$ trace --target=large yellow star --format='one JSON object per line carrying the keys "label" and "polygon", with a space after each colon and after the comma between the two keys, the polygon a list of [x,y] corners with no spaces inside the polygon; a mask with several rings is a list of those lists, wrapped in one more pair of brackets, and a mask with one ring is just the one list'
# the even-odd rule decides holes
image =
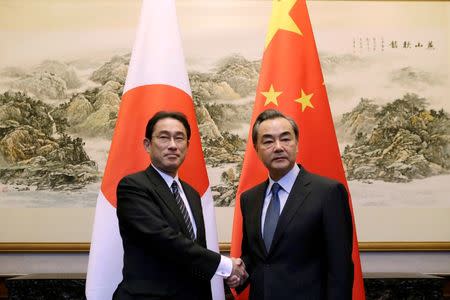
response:
{"label": "large yellow star", "polygon": [[277,96],[278,97],[283,92],[278,92],[274,89],[273,85],[271,85],[269,91],[260,93],[267,98],[266,99],[264,106],[266,106],[271,103],[273,103],[278,106]]}
{"label": "large yellow star", "polygon": [[269,29],[266,37],[265,46],[266,49],[271,41],[278,30],[281,29],[293,32],[297,34],[302,35],[302,33],[294,21],[289,14],[290,11],[297,1],[298,0],[273,0],[273,5],[272,14],[269,25]]}
{"label": "large yellow star", "polygon": [[307,107],[314,108],[314,107],[311,102],[311,99],[314,94],[313,93],[309,94],[306,94],[301,88],[301,94],[300,98],[293,100],[296,102],[300,103],[302,106],[302,112],[304,112],[306,108]]}

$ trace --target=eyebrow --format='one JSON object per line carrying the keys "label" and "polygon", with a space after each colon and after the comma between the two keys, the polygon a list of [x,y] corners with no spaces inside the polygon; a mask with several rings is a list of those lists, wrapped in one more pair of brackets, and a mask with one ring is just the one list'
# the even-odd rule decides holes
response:
{"label": "eyebrow", "polygon": [[[171,132],[167,130],[161,130],[161,131],[154,133],[158,135],[164,134],[171,135],[172,132]],[[173,135],[181,135],[186,136],[186,134],[182,131],[175,131],[174,133],[173,131]]]}
{"label": "eyebrow", "polygon": [[[284,131],[286,132],[281,132],[283,133],[279,134],[279,137],[282,137],[288,135],[292,136],[292,133],[289,131]],[[268,138],[275,138],[275,136],[271,134],[265,134],[263,135],[262,135],[261,139]]]}

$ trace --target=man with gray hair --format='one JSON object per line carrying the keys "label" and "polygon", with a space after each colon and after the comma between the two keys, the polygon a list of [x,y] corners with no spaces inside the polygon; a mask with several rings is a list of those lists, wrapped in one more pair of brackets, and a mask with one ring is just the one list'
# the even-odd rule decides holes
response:
{"label": "man with gray hair", "polygon": [[250,300],[334,299],[351,299],[353,279],[352,244],[352,221],[346,188],[341,183],[309,172],[296,162],[299,145],[299,129],[294,120],[276,110],[266,110],[258,116],[253,126],[252,136],[253,144],[259,158],[269,172],[268,179],[241,194],[240,200],[243,222],[242,259],[246,266],[249,277],[244,283],[236,288],[239,293],[250,283]]}

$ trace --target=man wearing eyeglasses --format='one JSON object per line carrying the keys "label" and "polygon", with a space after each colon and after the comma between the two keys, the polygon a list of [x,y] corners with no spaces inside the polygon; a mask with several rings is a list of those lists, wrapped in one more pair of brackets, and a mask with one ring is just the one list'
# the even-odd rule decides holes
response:
{"label": "man wearing eyeglasses", "polygon": [[143,144],[151,159],[151,164],[146,170],[124,177],[117,186],[117,213],[124,250],[123,278],[112,298],[122,300],[135,299],[206,300],[211,298],[210,279],[216,274],[237,283],[247,277],[242,260],[228,258],[206,248],[205,228],[200,197],[197,191],[178,177],[178,169],[183,162],[188,148],[191,131],[188,121],[183,114],[176,112],[158,112],[148,122]]}
{"label": "man wearing eyeglasses", "polygon": [[239,293],[250,282],[250,300],[334,299],[351,299],[353,279],[352,244],[352,224],[346,189],[341,183],[308,172],[303,166],[296,164],[298,150],[299,130],[294,120],[275,110],[266,110],[258,116],[253,126],[252,137],[253,144],[259,158],[268,170],[269,178],[264,182],[241,194],[240,200],[243,222],[242,258],[246,266],[249,277],[245,284],[237,288]]}

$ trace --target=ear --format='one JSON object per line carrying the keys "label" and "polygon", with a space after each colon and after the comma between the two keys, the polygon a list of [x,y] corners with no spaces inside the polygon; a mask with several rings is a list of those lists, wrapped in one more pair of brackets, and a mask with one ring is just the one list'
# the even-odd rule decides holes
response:
{"label": "ear", "polygon": [[261,156],[260,147],[259,149],[258,145],[254,145],[254,149],[256,153],[258,158],[262,161]]}
{"label": "ear", "polygon": [[143,143],[144,148],[147,153],[151,153],[150,152],[151,141],[147,138],[144,138]]}

